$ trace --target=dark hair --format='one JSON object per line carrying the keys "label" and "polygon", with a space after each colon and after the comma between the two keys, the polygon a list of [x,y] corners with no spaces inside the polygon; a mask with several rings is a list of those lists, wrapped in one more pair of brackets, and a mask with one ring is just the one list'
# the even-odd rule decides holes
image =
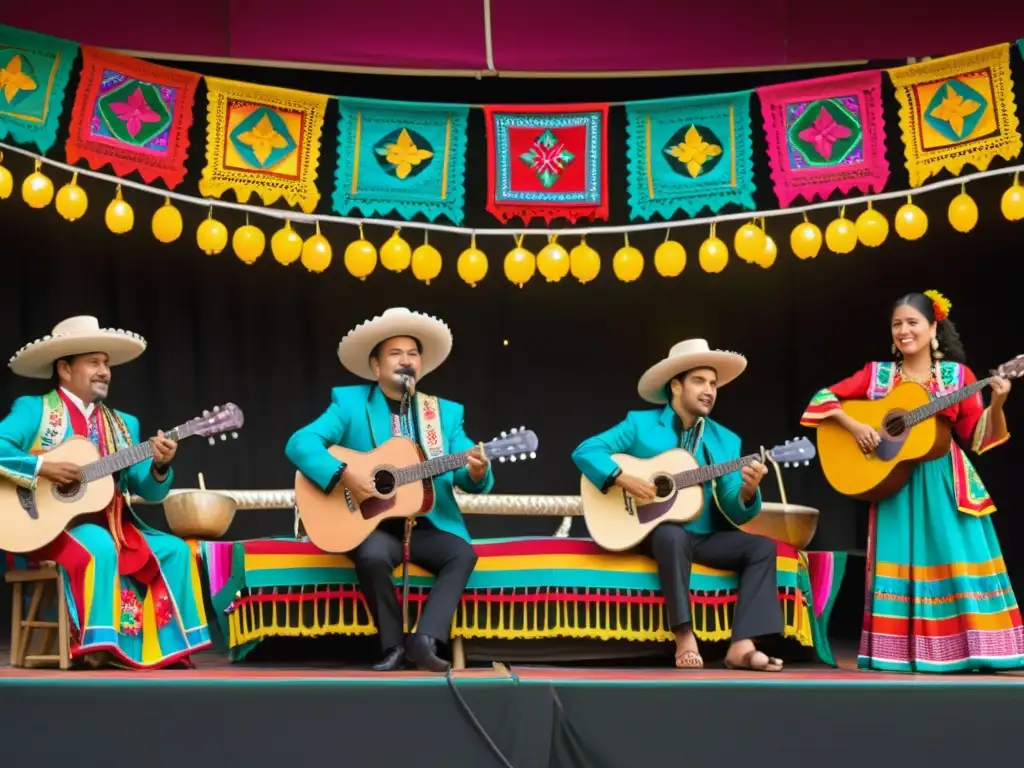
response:
{"label": "dark hair", "polygon": [[63,361],[64,362],[71,366],[79,355],[68,355],[55,360],[53,364],[52,381],[53,388],[56,388],[60,386],[60,378],[58,372],[58,364]]}
{"label": "dark hair", "polygon": [[[936,338],[938,343],[938,351],[942,353],[943,359],[962,364],[966,363],[966,354],[958,333],[952,321],[948,317],[937,322]],[[892,307],[893,312],[900,307],[906,305],[918,311],[930,323],[936,322],[935,309],[932,299],[922,293],[909,293],[896,301]]]}
{"label": "dark hair", "polygon": [[[378,359],[379,357],[380,347],[391,338],[402,336],[402,334],[398,334],[398,336],[391,337],[380,342],[374,346],[369,355],[369,359]],[[408,337],[411,338],[416,342],[417,350],[422,355],[422,344],[419,339],[411,336]]]}
{"label": "dark hair", "polygon": [[670,401],[672,398],[671,383],[677,380],[684,384],[689,375],[698,370],[710,370],[714,371],[717,377],[717,371],[713,366],[705,365],[688,369],[672,377],[665,385],[665,392],[666,396]]}

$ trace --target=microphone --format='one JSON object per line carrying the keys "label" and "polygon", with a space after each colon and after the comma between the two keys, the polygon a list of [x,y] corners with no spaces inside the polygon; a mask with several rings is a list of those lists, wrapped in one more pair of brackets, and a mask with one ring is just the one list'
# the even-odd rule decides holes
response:
{"label": "microphone", "polygon": [[415,381],[415,373],[411,367],[405,366],[396,369],[396,373],[402,386],[403,393],[408,394],[414,389]]}

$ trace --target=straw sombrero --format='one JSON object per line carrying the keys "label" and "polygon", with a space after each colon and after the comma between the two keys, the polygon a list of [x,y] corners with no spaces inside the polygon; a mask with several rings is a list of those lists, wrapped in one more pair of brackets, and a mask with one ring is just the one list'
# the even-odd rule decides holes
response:
{"label": "straw sombrero", "polygon": [[30,378],[47,379],[52,375],[54,362],[65,357],[93,352],[102,352],[108,355],[108,365],[112,367],[129,362],[137,358],[145,351],[147,344],[144,338],[134,333],[120,329],[100,328],[97,318],[90,316],[76,316],[65,320],[55,326],[51,334],[24,346],[9,360],[9,368],[17,375]]}
{"label": "straw sombrero", "polygon": [[443,321],[428,315],[399,307],[388,309],[381,315],[358,325],[343,337],[338,348],[338,356],[342,365],[353,374],[371,381],[376,379],[370,366],[369,357],[374,348],[383,341],[399,336],[407,336],[417,339],[422,347],[420,378],[440,366],[451,352],[453,341],[451,331]]}
{"label": "straw sombrero", "polygon": [[701,367],[713,368],[717,374],[718,387],[724,386],[738,377],[746,369],[747,359],[738,353],[722,350],[711,350],[705,339],[691,339],[677,343],[672,347],[667,357],[649,368],[640,379],[637,390],[644,400],[657,404],[666,404],[668,400],[665,390],[666,384],[674,377],[686,371]]}

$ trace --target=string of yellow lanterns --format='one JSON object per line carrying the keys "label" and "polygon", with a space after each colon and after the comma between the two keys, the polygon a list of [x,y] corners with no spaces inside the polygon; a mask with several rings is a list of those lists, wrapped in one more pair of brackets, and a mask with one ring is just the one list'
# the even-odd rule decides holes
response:
{"label": "string of yellow lanterns", "polygon": [[[601,258],[582,235],[579,243],[567,251],[554,233],[536,256],[522,244],[527,233],[515,235],[515,246],[506,255],[502,267],[507,280],[521,288],[538,273],[548,282],[557,282],[569,275],[585,285],[600,274]],[[834,254],[849,254],[859,245],[876,249],[886,241],[891,230],[888,220],[869,201],[854,221],[846,217],[846,204],[839,203],[839,216],[828,224],[824,233],[803,212],[803,221],[790,231],[790,249],[801,261],[817,257],[823,245]],[[441,273],[442,258],[425,231],[423,244],[413,249],[401,234],[401,226],[378,249],[365,236],[360,224],[359,237],[345,248],[344,266],[352,276],[365,281],[380,263],[387,270],[398,273],[410,268],[416,278],[428,285]],[[55,193],[53,183],[41,170],[42,161],[36,158],[34,170],[21,183],[22,198],[32,209],[45,209],[52,201],[58,213],[70,223],[82,218],[88,210],[88,196],[78,184],[78,172]],[[300,260],[305,269],[318,274],[332,264],[332,247],[315,223],[315,233],[304,240],[287,220],[270,238],[270,249],[275,260],[286,266]],[[764,215],[740,226],[733,237],[733,251],[743,262],[769,269],[778,256],[777,242],[768,234]],[[267,249],[264,231],[250,223],[246,213],[246,223],[230,236],[232,252],[245,264],[254,264]],[[893,227],[900,238],[913,242],[927,234],[929,219],[910,194],[893,218]],[[667,278],[679,277],[687,265],[687,250],[667,232],[665,239],[656,249],[653,260],[656,273]],[[215,217],[212,205],[195,232],[199,250],[211,256],[222,253],[229,243],[229,229]],[[152,235],[165,245],[177,241],[183,233],[183,218],[168,196],[151,219]],[[976,203],[962,183],[960,193],[950,201],[947,212],[948,223],[959,233],[968,233],[975,228],[980,214]],[[730,247],[717,235],[715,222],[698,250],[698,263],[704,272],[717,275],[727,267]],[[457,271],[462,281],[475,288],[489,272],[488,259],[472,234],[470,246],[458,256]],[[621,282],[634,282],[645,269],[644,254],[630,243],[626,232],[623,244],[612,257],[612,271]],[[105,224],[114,234],[125,234],[134,228],[134,212],[118,185],[105,213]],[[1001,213],[1009,222],[1024,219],[1024,190],[1017,171],[1001,199]],[[0,201],[12,196],[14,177],[3,165],[0,151]]]}

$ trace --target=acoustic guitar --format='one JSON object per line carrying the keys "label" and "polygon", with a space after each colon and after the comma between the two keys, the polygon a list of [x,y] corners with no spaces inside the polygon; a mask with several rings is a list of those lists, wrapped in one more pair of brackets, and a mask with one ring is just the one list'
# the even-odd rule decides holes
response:
{"label": "acoustic guitar", "polygon": [[[121,449],[102,458],[97,446],[84,437],[74,436],[44,454],[47,459],[76,464],[81,468],[81,479],[70,484],[58,485],[43,477],[38,477],[35,490],[24,488],[0,477],[0,550],[16,553],[34,552],[55,540],[75,518],[104,510],[117,492],[113,474],[153,457],[152,446],[148,440]],[[236,405],[230,403],[217,407],[165,433],[167,438],[177,442],[194,435],[207,436],[214,445],[214,435],[241,428],[244,422],[243,412]],[[227,434],[221,434],[222,441],[227,439]]]}
{"label": "acoustic guitar", "polygon": [[[298,471],[295,478],[295,502],[302,525],[311,542],[324,552],[349,553],[360,544],[386,519],[413,517],[430,513],[434,503],[433,477],[458,469],[468,464],[469,450],[426,460],[422,450],[416,442],[404,437],[393,437],[370,452],[361,452],[338,446],[328,448],[329,453],[347,465],[340,480],[328,495]],[[499,463],[535,458],[538,440],[534,432],[520,428],[482,445],[487,460],[497,459]],[[372,477],[375,490],[372,496],[359,499],[345,482],[352,472],[352,476]]]}
{"label": "acoustic guitar", "polygon": [[[906,381],[893,388],[885,397],[875,400],[846,400],[840,406],[851,418],[875,428],[882,440],[873,452],[865,455],[853,435],[833,419],[822,419],[817,426],[817,443],[822,470],[829,484],[840,494],[863,501],[876,502],[893,495],[906,485],[913,470],[919,464],[942,457],[950,451],[952,440],[952,423],[938,413],[973,396],[991,383],[990,376],[935,399],[925,387],[915,382]],[[1024,354],[1004,364],[991,374],[1016,379],[1024,373]]]}
{"label": "acoustic guitar", "polygon": [[614,485],[604,493],[585,476],[581,476],[581,499],[584,518],[591,538],[601,547],[610,551],[623,551],[637,546],[658,525],[664,522],[686,523],[698,519],[705,505],[703,482],[740,470],[756,461],[764,462],[766,458],[787,467],[810,463],[816,452],[813,444],[806,438],[799,438],[777,446],[766,453],[755,453],[726,462],[701,467],[693,455],[684,449],[673,449],[648,459],[640,459],[624,454],[613,454],[612,458],[624,473],[645,479],[656,487],[657,497],[649,502],[638,501],[620,487]]}

